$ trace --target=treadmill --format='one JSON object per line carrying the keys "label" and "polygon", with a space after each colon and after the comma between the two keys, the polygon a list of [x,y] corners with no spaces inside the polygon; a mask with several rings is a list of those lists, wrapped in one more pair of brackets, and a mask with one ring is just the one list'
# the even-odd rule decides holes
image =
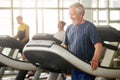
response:
{"label": "treadmill", "polygon": [[[53,39],[49,39],[50,35],[42,34],[44,33],[40,34],[40,33],[33,36],[33,40],[29,41],[26,45],[23,50],[24,53],[29,62],[30,62],[35,66],[41,69],[45,69],[51,72],[60,73],[69,73],[71,69],[75,68],[76,69],[81,70],[87,73],[95,76],[99,76],[106,77],[115,78],[120,77],[120,68],[113,68],[101,66],[99,66],[97,70],[93,71],[91,69],[90,64],[83,61],[78,58],[72,53],[66,49],[62,47]],[[41,38],[42,36],[42,40]]]}
{"label": "treadmill", "polygon": [[[23,80],[25,78],[25,74],[26,75],[28,70],[36,70],[36,67],[27,61],[23,61],[17,60],[5,55],[4,54],[0,52],[0,63],[1,67],[7,67],[7,66],[17,69],[21,70],[19,71],[22,72],[22,75],[19,75],[18,73],[17,78],[19,78],[21,80]],[[7,35],[0,35],[0,46],[2,47],[6,47],[14,49],[19,49],[20,54],[21,53],[25,45],[19,41]]]}

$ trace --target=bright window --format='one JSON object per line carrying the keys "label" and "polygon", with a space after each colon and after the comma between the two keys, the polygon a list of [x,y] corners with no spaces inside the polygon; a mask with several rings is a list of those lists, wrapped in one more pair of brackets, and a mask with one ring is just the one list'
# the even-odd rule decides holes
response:
{"label": "bright window", "polygon": [[0,16],[1,14],[0,19],[0,35],[10,35],[11,36],[12,35],[12,31],[11,18],[11,11],[9,10],[0,10]]}
{"label": "bright window", "polygon": [[120,25],[120,0],[0,0],[0,19],[1,23],[0,24],[0,35],[2,35],[4,34],[12,36],[16,34],[17,33],[17,29],[18,25],[16,21],[16,17],[19,15],[22,15],[23,17],[23,21],[29,25],[30,27],[30,37],[37,33],[51,33],[51,34],[55,33],[58,29],[57,30],[57,25],[59,20],[62,20],[66,22],[66,26],[65,29],[71,22],[71,20],[69,16],[69,12],[68,9],[71,4],[78,2],[82,3],[85,7],[85,11],[86,11],[84,18],[92,22],[96,25],[110,25],[119,29]]}
{"label": "bright window", "polygon": [[111,10],[110,13],[110,20],[120,20],[120,11],[115,10]]}
{"label": "bright window", "polygon": [[11,0],[0,0],[0,7],[10,7],[11,5]]}
{"label": "bright window", "polygon": [[44,18],[43,20],[44,26],[44,33],[51,33],[52,34],[56,32],[57,30],[58,17],[58,13],[57,10],[44,10],[43,12],[44,16],[43,14]]}

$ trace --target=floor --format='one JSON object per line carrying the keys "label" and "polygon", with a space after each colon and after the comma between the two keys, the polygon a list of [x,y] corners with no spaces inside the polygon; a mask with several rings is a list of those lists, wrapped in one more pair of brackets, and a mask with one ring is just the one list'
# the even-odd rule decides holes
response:
{"label": "floor", "polygon": [[[15,80],[15,78],[18,72],[18,70],[6,70],[2,78],[3,79],[0,79],[1,80]],[[49,74],[47,73],[41,73],[41,76],[39,77],[40,79],[38,80],[47,80],[47,78]],[[120,79],[107,79],[101,78],[103,79],[100,78],[98,78],[94,80],[96,80],[120,80]],[[71,79],[70,75],[67,75],[66,80],[71,80]],[[25,78],[25,80],[33,80],[33,76],[29,78]]]}
{"label": "floor", "polygon": [[[6,70],[2,78],[3,79],[0,79],[1,80],[15,80],[15,78],[18,72],[18,70]],[[47,80],[48,74],[49,73],[41,73],[40,80]],[[25,78],[25,80],[33,80],[33,76],[29,78]],[[67,80],[71,80],[69,74],[66,79]]]}
{"label": "floor", "polygon": [[[3,75],[2,79],[0,79],[1,80],[15,80],[15,78],[18,72],[18,70],[14,70],[16,71],[12,70],[14,71],[9,70],[11,71],[5,71],[4,75]],[[47,73],[42,73],[40,79],[41,80],[46,80],[48,75]],[[33,76],[29,77],[31,78],[25,78],[25,80],[32,80],[33,78]]]}

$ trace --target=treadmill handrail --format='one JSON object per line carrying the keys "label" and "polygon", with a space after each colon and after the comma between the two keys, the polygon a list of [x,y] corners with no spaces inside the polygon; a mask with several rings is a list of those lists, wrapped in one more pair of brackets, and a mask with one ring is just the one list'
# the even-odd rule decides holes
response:
{"label": "treadmill handrail", "polygon": [[36,67],[27,61],[22,61],[8,57],[9,56],[3,55],[1,52],[0,54],[0,63],[4,64],[5,65],[16,69],[27,70],[36,70]]}
{"label": "treadmill handrail", "polygon": [[[60,46],[59,46],[55,44],[54,44],[50,47],[25,47],[23,51],[23,52],[32,51],[47,51],[52,53],[56,55],[59,55],[61,57],[76,68],[85,72],[92,75],[104,77],[109,77],[113,78],[120,77],[120,68],[114,68],[100,67],[100,66],[96,69],[98,70],[92,71],[90,64],[87,63],[81,60],[75,56],[65,49]],[[69,58],[68,56],[69,54]]]}

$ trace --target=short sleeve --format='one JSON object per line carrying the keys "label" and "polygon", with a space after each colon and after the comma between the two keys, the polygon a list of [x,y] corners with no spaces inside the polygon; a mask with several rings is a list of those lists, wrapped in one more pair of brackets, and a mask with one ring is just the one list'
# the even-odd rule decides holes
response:
{"label": "short sleeve", "polygon": [[100,42],[101,42],[101,40],[99,36],[98,37],[98,33],[95,25],[94,24],[90,24],[88,28],[90,40],[92,41],[92,45],[93,44]]}

